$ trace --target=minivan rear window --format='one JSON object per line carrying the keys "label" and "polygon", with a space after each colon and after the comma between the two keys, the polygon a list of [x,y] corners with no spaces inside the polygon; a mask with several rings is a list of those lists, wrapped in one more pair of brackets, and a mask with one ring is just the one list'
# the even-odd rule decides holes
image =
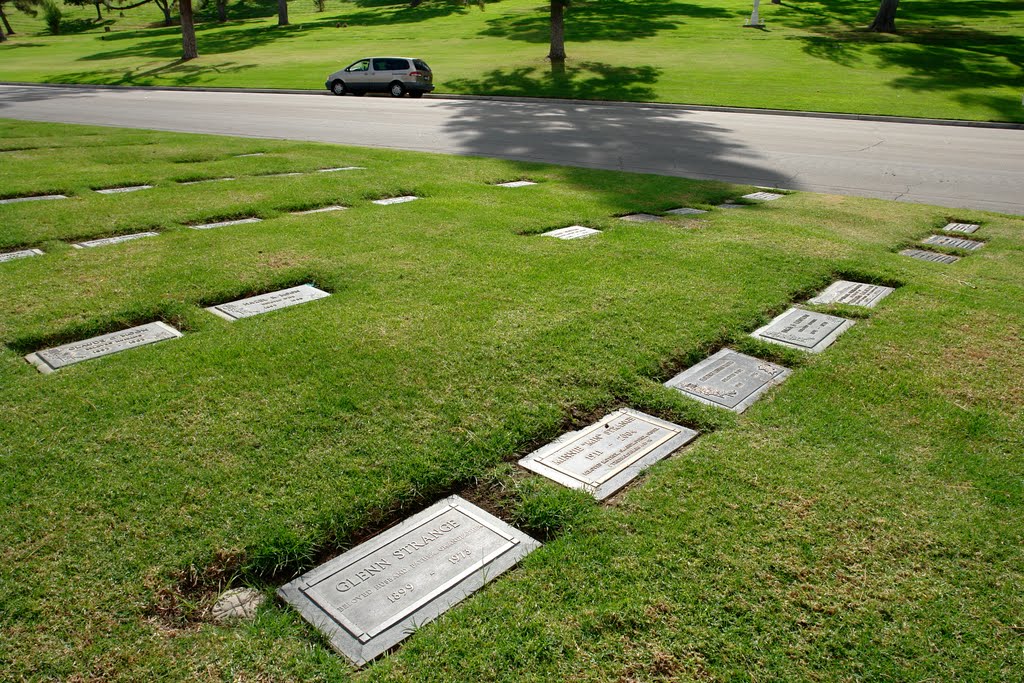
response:
{"label": "minivan rear window", "polygon": [[430,71],[429,67],[424,61],[417,59],[413,59],[413,63],[416,69],[421,70]]}

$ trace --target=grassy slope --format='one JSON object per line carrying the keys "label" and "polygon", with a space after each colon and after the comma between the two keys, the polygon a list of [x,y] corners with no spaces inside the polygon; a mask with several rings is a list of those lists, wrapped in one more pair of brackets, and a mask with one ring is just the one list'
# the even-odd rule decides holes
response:
{"label": "grassy slope", "polygon": [[13,15],[20,35],[0,49],[0,80],[157,85],[210,85],[240,87],[321,88],[323,76],[367,53],[415,54],[433,64],[440,92],[536,95],[692,103],[1024,122],[1020,55],[1024,53],[1024,10],[1014,0],[966,0],[937,3],[909,3],[900,9],[898,36],[862,32],[873,16],[872,3],[859,0],[764,5],[767,32],[741,28],[751,8],[748,0],[713,2],[665,2],[653,0],[603,0],[575,4],[567,17],[569,68],[564,75],[551,74],[543,58],[547,51],[545,5],[534,0],[504,0],[479,8],[431,0],[415,9],[387,0],[330,1],[324,14],[314,12],[311,3],[292,3],[290,28],[276,28],[275,3],[236,3],[229,10],[239,20],[220,26],[210,20],[199,27],[199,60],[179,65],[180,38],[176,28],[143,28],[160,17],[151,6],[109,20],[110,34],[89,22],[92,9],[71,10],[77,34],[54,37],[43,35],[41,21]]}
{"label": "grassy slope", "polygon": [[[70,201],[0,206],[0,248],[41,245],[48,255],[0,265],[0,511],[0,678],[347,680],[353,675],[290,610],[272,604],[253,625],[225,628],[181,618],[201,614],[210,595],[175,596],[176,577],[228,567],[227,576],[268,589],[319,554],[346,546],[372,526],[480,480],[518,492],[505,513],[530,531],[554,530],[545,549],[355,679],[412,680],[926,679],[1009,680],[1021,667],[1023,461],[1022,226],[1019,217],[799,193],[769,205],[658,224],[622,224],[612,214],[718,202],[742,189],[672,178],[307,144],[4,122],[0,148],[35,148],[2,153],[0,184],[10,193],[60,189]],[[591,414],[625,404],[701,429],[706,434],[606,507],[519,474],[503,463]],[[747,339],[746,332],[842,271],[905,285],[824,354],[813,358]],[[798,369],[790,380],[740,418],[685,400],[659,383],[726,342]],[[41,376],[20,358],[26,351],[157,317],[186,329],[184,338]],[[197,307],[306,280],[335,292],[326,300],[232,325]],[[980,221],[989,246],[952,267],[916,262],[893,253],[951,218]],[[65,241],[159,226],[160,237],[89,251],[73,251]],[[597,238],[568,243],[520,234],[574,223],[607,229]],[[195,233],[182,223],[255,212],[263,223]],[[365,171],[259,180],[251,173],[365,165]],[[100,196],[88,188],[143,180],[159,187],[137,194]],[[376,208],[366,199],[409,191],[425,197],[411,204]],[[282,211],[338,202],[352,206],[345,212],[298,217]],[[488,187],[487,183],[527,176],[543,182],[524,191]],[[172,180],[237,174],[236,182],[182,187]]]}

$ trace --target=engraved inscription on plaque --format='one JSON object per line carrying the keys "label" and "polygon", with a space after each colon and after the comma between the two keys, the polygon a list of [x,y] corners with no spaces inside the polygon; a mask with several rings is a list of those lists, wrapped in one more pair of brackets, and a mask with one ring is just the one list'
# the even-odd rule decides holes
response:
{"label": "engraved inscription on plaque", "polygon": [[514,181],[502,183],[498,183],[496,186],[501,187],[512,188],[516,188],[528,186],[536,185],[537,183],[530,181],[521,180],[519,181]]}
{"label": "engraved inscription on plaque", "polygon": [[684,207],[679,207],[681,208],[672,209],[666,212],[667,214],[674,215],[695,215],[707,213],[707,211],[694,208]]}
{"label": "engraved inscription on plaque", "polygon": [[781,194],[761,191],[745,195],[742,197],[750,200],[765,201],[771,201],[779,199],[785,196]]}
{"label": "engraved inscription on plaque", "polygon": [[260,295],[210,307],[205,309],[227,320],[232,321],[253,316],[328,297],[330,294],[310,285],[301,285],[296,287]]}
{"label": "engraved inscription on plaque", "polygon": [[426,624],[519,562],[521,558],[540,546],[538,542],[456,495],[436,504],[395,527],[316,568],[279,589],[277,594],[299,611],[303,617],[327,636],[334,648],[358,666],[366,663],[408,637],[414,628]]}
{"label": "engraved inscription on plaque", "polygon": [[138,185],[136,186],[125,186],[100,189],[94,191],[100,194],[116,194],[133,192],[152,188],[152,185]]}
{"label": "engraved inscription on plaque", "polygon": [[980,226],[978,224],[960,223],[948,223],[943,229],[944,231],[965,234],[971,234],[978,230]]}
{"label": "engraved inscription on plaque", "polygon": [[569,487],[585,490],[601,501],[633,479],[652,464],[664,458],[699,435],[692,430],[631,409],[622,409],[603,417],[597,423],[578,431],[568,433],[520,460],[519,465]]}
{"label": "engraved inscription on plaque", "polygon": [[644,213],[638,213],[621,216],[621,220],[633,222],[658,222],[664,220],[662,217],[656,215]]}
{"label": "engraved inscription on plaque", "polygon": [[599,230],[594,229],[582,226],[575,225],[553,230],[541,234],[541,236],[547,236],[565,240],[578,239],[587,237],[596,234],[600,234]]}
{"label": "engraved inscription on plaque", "polygon": [[3,253],[0,253],[0,263],[11,261],[18,259],[31,257],[44,254],[44,252],[38,249],[28,249]]}
{"label": "engraved inscription on plaque", "polygon": [[973,251],[979,249],[984,246],[984,242],[945,235],[934,235],[922,241],[922,244],[932,245]]}
{"label": "engraved inscription on plaque", "polygon": [[755,338],[814,353],[821,352],[833,343],[837,337],[853,325],[853,321],[838,317],[796,308],[791,308],[751,334]]}
{"label": "engraved inscription on plaque", "polygon": [[878,302],[893,292],[893,288],[876,285],[841,280],[832,284],[817,296],[809,300],[809,303],[822,305],[835,303],[872,308],[876,306]]}
{"label": "engraved inscription on plaque", "polygon": [[704,403],[741,413],[745,410],[770,388],[783,382],[793,372],[784,367],[727,349],[723,349],[671,379],[664,385],[678,390],[689,397]]}
{"label": "engraved inscription on plaque", "polygon": [[306,215],[329,212],[345,210],[347,207],[340,205],[332,205],[313,209],[293,212],[296,215]]}
{"label": "engraved inscription on plaque", "polygon": [[351,166],[344,167],[335,167],[319,169],[316,171],[322,173],[327,173],[343,171],[356,170],[365,170],[365,167]]}
{"label": "engraved inscription on plaque", "polygon": [[57,194],[53,194],[51,195],[40,195],[20,197],[16,197],[5,199],[0,199],[0,204],[8,204],[24,202],[62,199],[66,199],[67,195]]}
{"label": "engraved inscription on plaque", "polygon": [[250,217],[250,218],[231,220],[193,225],[187,226],[193,229],[202,230],[218,228],[228,226],[260,222],[262,220],[257,217]]}
{"label": "engraved inscription on plaque", "polygon": [[36,366],[42,373],[47,374],[65,366],[134,348],[182,336],[181,332],[162,322],[155,322],[44,350],[25,356],[26,360]]}
{"label": "engraved inscription on plaque", "polygon": [[139,233],[119,236],[86,241],[73,244],[73,247],[79,249],[97,247],[111,245],[142,238],[157,236],[157,232],[143,232]]}
{"label": "engraved inscription on plaque", "polygon": [[924,250],[916,249],[904,249],[898,253],[915,259],[938,263],[949,264],[956,263],[961,257]]}
{"label": "engraved inscription on plaque", "polygon": [[379,205],[390,205],[404,203],[414,201],[419,198],[416,196],[400,196],[390,198],[375,200],[371,203]]}

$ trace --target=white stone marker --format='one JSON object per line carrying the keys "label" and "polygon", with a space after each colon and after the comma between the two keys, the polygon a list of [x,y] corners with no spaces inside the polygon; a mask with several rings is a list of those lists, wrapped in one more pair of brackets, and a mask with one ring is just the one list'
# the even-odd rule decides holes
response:
{"label": "white stone marker", "polygon": [[297,609],[306,620],[327,636],[333,648],[359,667],[409,637],[416,628],[428,623],[512,567],[541,544],[460,497],[453,495],[279,588],[278,595]]}
{"label": "white stone marker", "polygon": [[762,191],[749,194],[743,196],[744,199],[763,201],[773,201],[783,197],[786,195],[775,193]]}
{"label": "white stone marker", "polygon": [[946,264],[956,263],[961,257],[918,249],[904,249],[898,253],[915,259]]}
{"label": "white stone marker", "polygon": [[336,167],[330,168],[318,169],[317,172],[322,173],[328,173],[341,171],[358,170],[365,170],[365,167],[351,166],[345,167]]}
{"label": "white stone marker", "polygon": [[23,202],[38,201],[49,200],[66,199],[67,195],[57,194],[51,195],[41,195],[9,198],[0,200],[0,204],[9,204]]}
{"label": "white stone marker", "polygon": [[287,172],[283,173],[276,173],[262,174],[255,177],[265,178],[274,177],[290,177],[303,175],[303,172]]}
{"label": "white stone marker", "polygon": [[518,461],[521,466],[571,488],[584,490],[599,500],[603,500],[635,478],[646,468],[669,455],[696,437],[698,432],[628,408],[624,408],[607,415],[594,424],[581,430],[567,433]]}
{"label": "white stone marker", "polygon": [[530,181],[521,180],[519,181],[513,181],[502,183],[495,184],[499,187],[514,188],[536,185],[537,183]]}
{"label": "white stone marker", "polygon": [[959,238],[947,235],[933,235],[922,241],[922,244],[933,245],[967,250],[972,251],[982,248],[985,243],[977,240]]}
{"label": "white stone marker", "polygon": [[191,185],[214,182],[232,181],[237,179],[234,177],[223,177],[219,178],[213,178],[191,181],[179,181],[179,185]]}
{"label": "white stone marker", "polygon": [[721,209],[732,209],[747,208],[752,205],[743,204],[739,204],[732,202],[727,202],[722,204],[716,205],[715,209],[716,208]]}
{"label": "white stone marker", "polygon": [[849,281],[841,280],[832,284],[817,296],[809,300],[809,303],[823,305],[836,303],[871,308],[875,307],[878,302],[893,292],[893,288]]}
{"label": "white stone marker", "polygon": [[328,297],[329,293],[307,284],[214,306],[205,309],[227,320],[232,321],[257,315]]}
{"label": "white stone marker", "polygon": [[210,223],[194,225],[189,225],[190,228],[200,230],[211,229],[234,225],[260,222],[262,219],[255,217],[248,218],[232,220]]}
{"label": "white stone marker", "polygon": [[182,336],[181,332],[162,322],[155,322],[40,351],[28,355],[24,358],[34,365],[45,375],[65,366],[134,348]]}
{"label": "white stone marker", "polygon": [[643,213],[638,213],[634,214],[631,214],[618,217],[622,220],[632,222],[660,222],[664,220],[663,217],[651,214]]}
{"label": "white stone marker", "polygon": [[958,223],[948,223],[943,229],[944,231],[965,234],[971,234],[978,230],[980,226],[978,224]]}
{"label": "white stone marker", "polygon": [[419,198],[416,196],[400,196],[390,198],[375,200],[371,203],[378,205],[390,205],[404,203],[414,201]]}
{"label": "white stone marker", "polygon": [[766,325],[754,331],[751,336],[762,340],[813,353],[820,353],[833,343],[837,337],[853,325],[854,321],[838,317],[796,308],[791,308]]}
{"label": "white stone marker", "polygon": [[307,215],[328,212],[338,211],[347,209],[347,207],[340,205],[332,205],[328,206],[318,208],[293,212],[294,215]]}
{"label": "white stone marker", "polygon": [[584,238],[595,234],[599,234],[602,231],[582,226],[574,225],[563,228],[552,230],[541,234],[541,236],[546,236],[566,240]]}
{"label": "white stone marker", "polygon": [[228,590],[223,593],[211,609],[211,616],[216,623],[229,623],[236,621],[253,619],[257,611],[264,601],[264,595],[254,589],[245,587],[241,587]]}
{"label": "white stone marker", "polygon": [[707,213],[707,211],[694,208],[684,207],[673,209],[666,212],[667,214],[674,215],[695,215]]}
{"label": "white stone marker", "polygon": [[240,154],[234,156],[237,158],[256,157],[263,156],[267,153],[263,152],[258,152],[256,153],[252,153]]}
{"label": "white stone marker", "polygon": [[152,188],[152,185],[139,185],[135,186],[129,186],[115,187],[95,190],[96,193],[103,194],[115,194],[139,191]]}
{"label": "white stone marker", "polygon": [[725,348],[679,374],[664,384],[700,402],[742,413],[770,388],[779,384],[793,373],[790,369]]}
{"label": "white stone marker", "polygon": [[44,254],[44,252],[38,249],[32,248],[34,249],[28,249],[3,253],[0,253],[0,263],[11,261],[18,259],[31,257]]}
{"label": "white stone marker", "polygon": [[111,245],[142,238],[157,236],[159,233],[150,231],[132,234],[92,240],[71,244],[74,248],[79,249],[90,248]]}

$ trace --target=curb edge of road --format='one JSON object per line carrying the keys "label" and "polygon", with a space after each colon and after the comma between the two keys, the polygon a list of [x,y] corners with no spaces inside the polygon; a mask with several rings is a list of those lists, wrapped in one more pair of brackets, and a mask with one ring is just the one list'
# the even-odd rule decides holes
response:
{"label": "curb edge of road", "polygon": [[[636,107],[677,111],[700,111],[865,121],[977,128],[1024,130],[1024,123],[963,120],[826,112],[672,103],[546,98],[433,93],[426,95],[424,99],[441,99],[522,103],[530,104],[545,103],[563,105],[620,107]],[[0,81],[0,85],[6,86],[62,88],[84,90],[96,89],[109,90],[238,93],[335,96],[327,90],[208,87],[184,86],[136,86],[95,84],[41,83]]]}

